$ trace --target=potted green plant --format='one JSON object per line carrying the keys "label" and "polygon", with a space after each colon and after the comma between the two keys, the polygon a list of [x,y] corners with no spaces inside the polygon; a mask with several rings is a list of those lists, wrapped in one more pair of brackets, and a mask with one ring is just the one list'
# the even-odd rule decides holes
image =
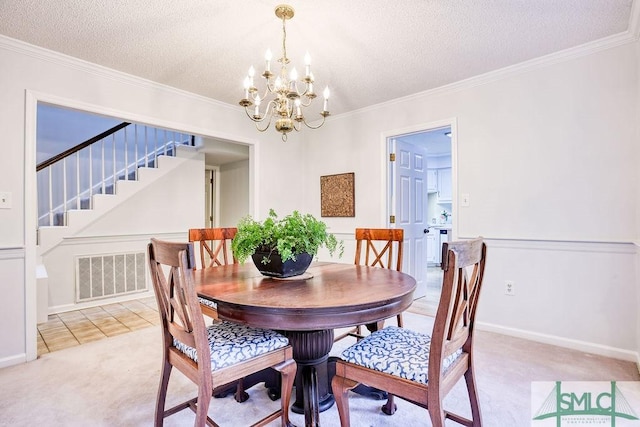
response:
{"label": "potted green plant", "polygon": [[236,259],[242,263],[251,257],[262,274],[277,277],[288,277],[301,274],[305,271],[320,247],[325,246],[332,256],[337,250],[341,258],[343,251],[343,244],[332,234],[327,231],[326,224],[309,214],[305,214],[295,211],[281,219],[272,208],[267,218],[261,222],[254,220],[250,215],[241,219],[237,226],[238,231],[232,242],[232,251]]}

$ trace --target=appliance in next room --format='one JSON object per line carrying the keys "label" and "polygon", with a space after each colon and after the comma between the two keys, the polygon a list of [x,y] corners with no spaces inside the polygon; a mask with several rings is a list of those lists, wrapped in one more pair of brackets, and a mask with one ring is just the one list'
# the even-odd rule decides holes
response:
{"label": "appliance in next room", "polygon": [[439,257],[438,262],[440,264],[442,263],[443,249],[443,245],[445,242],[449,242],[451,239],[451,230],[443,228],[439,229],[439,249],[440,249],[438,257]]}

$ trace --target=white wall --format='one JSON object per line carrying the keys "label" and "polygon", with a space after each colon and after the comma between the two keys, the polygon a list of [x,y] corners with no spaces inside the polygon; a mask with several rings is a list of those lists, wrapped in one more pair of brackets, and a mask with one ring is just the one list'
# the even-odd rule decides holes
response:
{"label": "white wall", "polygon": [[275,131],[262,134],[255,130],[239,108],[132,77],[18,42],[0,36],[0,127],[3,131],[3,154],[0,158],[0,190],[12,193],[12,209],[0,209],[0,275],[3,285],[3,296],[0,300],[0,367],[34,358],[36,354],[36,318],[35,271],[36,267],[35,202],[35,100],[45,98],[50,102],[142,123],[184,131],[190,133],[249,144],[254,152],[251,180],[251,210],[263,217],[271,206],[283,211],[297,206],[296,196],[283,200],[282,189],[286,187],[288,195],[302,194],[303,184],[299,179],[303,165],[299,161],[302,157],[301,135],[291,135],[287,143],[283,144]]}
{"label": "white wall", "polygon": [[[636,264],[636,290],[637,294],[636,307],[638,307],[637,314],[637,339],[636,343],[637,361],[638,368],[640,372],[640,220],[638,220],[636,226],[635,232]],[[635,141],[640,141],[640,70],[636,77],[638,82],[637,93],[636,129]],[[638,184],[636,195],[636,206],[637,212],[640,212],[640,168],[636,168],[636,173],[635,180]],[[636,64],[638,71],[640,68],[640,42],[636,42]],[[636,165],[640,165],[640,144],[636,144],[636,154],[635,161]]]}
{"label": "white wall", "polygon": [[[0,210],[0,275],[4,287],[0,306],[0,367],[35,357],[35,250],[34,151],[35,106],[28,103],[41,96],[71,102],[85,110],[192,133],[250,144],[256,155],[250,167],[251,212],[263,218],[272,206],[281,215],[296,208],[320,216],[319,176],[355,171],[356,218],[325,218],[332,232],[348,237],[357,225],[383,225],[386,212],[386,166],[382,133],[454,118],[457,143],[457,190],[471,195],[471,207],[458,209],[459,236],[484,235],[490,243],[485,292],[480,303],[479,320],[503,331],[628,358],[640,349],[639,289],[638,270],[633,266],[633,242],[640,236],[637,168],[638,160],[638,45],[628,44],[547,65],[481,78],[478,84],[459,85],[330,119],[320,130],[291,135],[284,144],[275,132],[257,133],[238,108],[157,85],[1,38],[0,43],[0,125],[5,143],[0,161],[0,191],[12,192],[13,208]],[[516,281],[518,295],[509,298],[499,293],[505,279]],[[353,254],[346,251],[344,260],[348,263]]]}
{"label": "white wall", "polygon": [[220,227],[235,227],[240,219],[250,213],[249,208],[249,160],[243,160],[241,161],[225,164],[220,167]]}
{"label": "white wall", "polygon": [[[459,237],[484,236],[489,242],[486,282],[479,308],[479,320],[486,328],[634,360],[639,347],[637,274],[633,242],[638,230],[638,127],[638,42],[530,67],[517,67],[446,88],[332,118],[318,132],[308,135],[307,174],[308,188],[315,188],[319,175],[355,171],[356,218],[326,218],[332,229],[346,233],[361,225],[385,225],[386,169],[384,136],[394,131],[454,119],[457,148],[457,168],[453,172],[458,194],[469,193],[471,205],[457,209]],[[517,296],[504,296],[504,280],[513,280],[517,287]],[[319,211],[318,190],[306,197],[309,210]]]}
{"label": "white wall", "polygon": [[[588,241],[630,241],[629,229],[635,229],[636,213],[635,198],[637,183],[628,178],[634,176],[635,135],[637,71],[634,45],[628,44],[590,55],[510,75],[478,85],[427,94],[334,118],[316,133],[309,134],[308,177],[354,170],[356,182],[356,212],[364,215],[358,222],[376,221],[385,196],[381,133],[456,117],[457,123],[459,192],[470,193],[471,205],[463,210],[466,219],[460,223],[460,235],[467,236],[482,234],[498,238],[542,239]],[[313,209],[319,209],[319,198],[312,195],[308,199]],[[610,221],[614,206],[616,221]]]}

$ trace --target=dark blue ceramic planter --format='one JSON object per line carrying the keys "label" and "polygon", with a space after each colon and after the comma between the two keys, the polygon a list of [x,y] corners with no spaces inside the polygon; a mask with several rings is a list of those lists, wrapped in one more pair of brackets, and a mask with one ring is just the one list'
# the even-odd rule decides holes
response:
{"label": "dark blue ceramic planter", "polygon": [[[257,251],[252,255],[252,259],[261,274],[272,277],[283,278],[300,275],[306,271],[313,259],[311,255],[307,253],[303,253],[296,255],[296,260],[288,260],[283,263],[280,254],[276,251],[272,252],[264,251]],[[262,262],[266,256],[270,261],[266,264]]]}

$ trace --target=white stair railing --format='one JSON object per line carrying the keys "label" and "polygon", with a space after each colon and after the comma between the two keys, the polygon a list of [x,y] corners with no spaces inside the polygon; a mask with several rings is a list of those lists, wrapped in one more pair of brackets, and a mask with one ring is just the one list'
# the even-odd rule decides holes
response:
{"label": "white stair railing", "polygon": [[135,124],[124,124],[122,128],[106,137],[94,141],[89,145],[71,153],[52,163],[40,168],[37,173],[38,191],[38,226],[59,226],[66,225],[66,212],[71,209],[92,209],[92,196],[96,194],[114,194],[117,180],[138,180],[138,167],[156,167],[159,155],[175,156],[177,145],[191,145],[192,136],[187,134]]}

